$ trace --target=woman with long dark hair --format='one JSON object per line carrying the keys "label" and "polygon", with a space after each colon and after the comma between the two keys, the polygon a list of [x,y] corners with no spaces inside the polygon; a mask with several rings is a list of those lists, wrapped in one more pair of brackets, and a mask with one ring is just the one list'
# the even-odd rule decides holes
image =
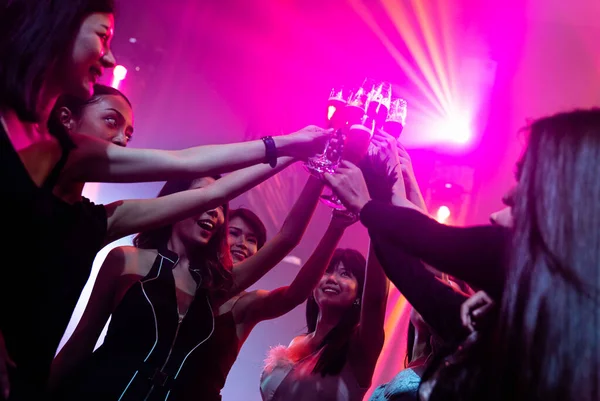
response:
{"label": "woman with long dark hair", "polygon": [[[227,240],[227,221],[228,205],[224,204],[177,223],[141,233],[134,239],[135,247],[121,246],[110,251],[101,267],[85,311],[76,329],[55,360],[51,383],[58,388],[54,389],[53,400],[162,399],[170,395],[170,381],[187,371],[179,369],[185,362],[188,368],[204,361],[195,359],[197,348],[202,347],[211,336],[214,326],[211,305],[219,299],[209,289],[224,295],[235,282]],[[192,188],[207,188],[215,184],[215,178],[204,178],[193,181],[168,181],[158,196],[165,197]],[[104,344],[92,354],[98,336],[111,314],[112,318]]]}
{"label": "woman with long dark hair", "polygon": [[499,311],[499,321],[495,328],[498,338],[493,359],[489,361],[493,371],[490,381],[491,391],[498,395],[497,399],[558,401],[565,400],[591,401],[600,398],[600,343],[598,335],[600,331],[600,206],[598,200],[600,192],[600,165],[596,162],[600,156],[600,108],[558,114],[535,121],[530,127],[527,147],[520,165],[514,200],[514,235],[506,285]]}
{"label": "woman with long dark hair", "polygon": [[[460,251],[472,252],[479,256],[486,250],[499,260],[479,265],[479,273],[472,265],[462,269],[463,277],[480,277],[484,269],[495,280],[481,280],[488,288],[483,287],[493,300],[500,300],[499,317],[490,332],[494,334],[478,353],[456,354],[453,369],[458,370],[450,378],[462,377],[465,381],[457,388],[439,380],[429,394],[429,401],[441,399],[542,401],[565,400],[597,400],[600,393],[600,344],[598,338],[600,270],[600,258],[597,251],[600,247],[600,204],[597,200],[600,189],[600,167],[596,161],[600,154],[600,108],[561,113],[535,121],[529,128],[528,144],[520,164],[513,208],[514,227],[510,257],[503,258],[507,238],[488,228],[486,241],[478,240],[471,244],[460,243]],[[366,224],[374,224],[376,212],[368,209],[356,194],[348,190],[355,179],[330,179],[351,210],[362,210],[361,217]],[[410,215],[399,208],[393,212],[395,223],[409,224],[419,232],[418,219],[403,219]],[[382,228],[397,243],[409,250],[419,250],[423,244],[409,243],[395,235],[383,223]],[[455,389],[454,394],[439,394],[437,389]],[[486,358],[472,358],[483,354]]]}
{"label": "woman with long dark hair", "polygon": [[[356,250],[336,250],[326,271],[307,302],[306,313],[308,333],[295,338],[288,347],[276,347],[270,351],[261,379],[261,393],[264,401],[288,400],[292,401],[315,400],[346,401],[361,400],[369,387],[378,357],[383,346],[384,336],[383,325],[388,288],[388,282],[372,250],[369,254],[369,262]],[[387,165],[376,156],[365,158],[363,165],[370,184],[369,188],[374,197],[390,200],[396,176],[387,172]]]}
{"label": "woman with long dark hair", "polygon": [[307,303],[306,312],[308,334],[294,338],[289,347],[276,347],[270,351],[261,379],[261,394],[265,401],[288,400],[292,401],[320,399],[327,400],[361,400],[369,386],[373,369],[383,343],[383,320],[378,327],[363,328],[363,330],[378,331],[378,336],[368,336],[361,338],[369,344],[359,342],[357,332],[361,318],[361,301],[365,278],[365,259],[358,251],[337,249],[325,273]]}

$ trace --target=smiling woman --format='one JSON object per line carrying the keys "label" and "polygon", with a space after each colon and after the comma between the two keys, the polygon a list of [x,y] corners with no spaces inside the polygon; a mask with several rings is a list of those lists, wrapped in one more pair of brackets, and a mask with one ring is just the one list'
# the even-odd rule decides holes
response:
{"label": "smiling woman", "polygon": [[265,244],[267,232],[265,226],[257,215],[249,209],[241,208],[232,210],[229,222],[229,241],[232,256],[235,264],[241,262],[257,253]]}

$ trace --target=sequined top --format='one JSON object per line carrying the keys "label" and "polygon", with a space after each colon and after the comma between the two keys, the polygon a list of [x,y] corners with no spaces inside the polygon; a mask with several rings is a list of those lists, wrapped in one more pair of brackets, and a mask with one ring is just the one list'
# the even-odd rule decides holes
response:
{"label": "sequined top", "polygon": [[391,381],[376,388],[369,400],[370,401],[386,401],[390,400],[399,401],[417,401],[417,394],[421,379],[410,367],[399,372]]}

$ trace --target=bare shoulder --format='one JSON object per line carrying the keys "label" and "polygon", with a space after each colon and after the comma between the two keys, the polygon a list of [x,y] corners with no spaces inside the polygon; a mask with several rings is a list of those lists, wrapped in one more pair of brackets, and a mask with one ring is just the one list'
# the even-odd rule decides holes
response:
{"label": "bare shoulder", "polygon": [[304,334],[297,336],[293,339],[292,340],[289,345],[288,348],[304,348],[309,340],[308,336],[307,334]]}
{"label": "bare shoulder", "polygon": [[223,314],[230,311],[233,313],[234,319],[236,323],[240,323],[244,322],[248,311],[255,301],[261,297],[260,293],[264,292],[268,294],[268,291],[260,290],[253,291],[243,291],[236,295],[231,298],[226,302],[219,308],[219,314]]}
{"label": "bare shoulder", "polygon": [[156,250],[150,249],[142,249],[132,246],[120,246],[111,250],[108,254],[104,263],[104,266],[120,266],[120,275],[125,275],[132,274],[145,276],[150,269],[158,253]]}

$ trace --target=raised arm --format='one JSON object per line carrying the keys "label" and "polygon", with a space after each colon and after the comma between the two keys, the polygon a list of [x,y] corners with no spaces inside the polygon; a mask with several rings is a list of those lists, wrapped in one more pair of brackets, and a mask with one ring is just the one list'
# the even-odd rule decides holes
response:
{"label": "raised arm", "polygon": [[[420,209],[427,214],[427,206],[415,176],[410,156],[401,143],[397,142],[397,148],[401,171],[403,180],[398,181],[404,181],[406,198]],[[394,196],[392,203],[394,203]]]}
{"label": "raised arm", "polygon": [[383,236],[370,232],[372,244],[387,276],[398,290],[433,329],[436,333],[446,341],[451,342],[463,339],[468,333],[464,328],[460,319],[460,309],[462,304],[468,297],[440,280],[433,273],[426,269],[420,260],[407,254],[406,252]]}
{"label": "raised arm", "polygon": [[74,332],[54,360],[52,366],[49,382],[50,389],[54,389],[84,360],[93,353],[95,345],[108,319],[111,314],[117,290],[116,285],[118,279],[125,268],[127,258],[126,254],[131,247],[117,247],[109,252],[101,267],[85,310]]}
{"label": "raised arm", "polygon": [[352,344],[352,351],[355,356],[353,367],[360,384],[369,385],[378,359],[384,344],[385,336],[384,327],[385,315],[389,286],[389,282],[374,250],[373,244],[370,243],[364,288],[361,303],[360,321],[357,332]]}
{"label": "raised arm", "polygon": [[321,279],[346,228],[356,221],[336,211],[323,237],[307,261],[300,270],[290,285],[270,291],[258,290],[244,296],[240,301],[242,302],[240,313],[244,322],[250,327],[261,321],[276,318],[290,311],[306,300]]}
{"label": "raised arm", "polygon": [[218,206],[238,196],[292,164],[295,160],[290,157],[279,158],[275,168],[265,165],[257,165],[233,172],[206,187],[185,191],[162,197],[150,199],[118,201],[106,206],[108,219],[107,242],[111,242],[124,236],[173,223]]}
{"label": "raised arm", "polygon": [[425,215],[409,202],[405,201],[409,207],[401,207],[393,206],[381,201],[371,200],[361,171],[351,163],[344,161],[334,175],[327,174],[323,176],[349,209],[360,214],[360,220],[370,232],[380,235],[407,252],[439,270],[466,281],[470,284],[485,290],[495,297],[500,296],[504,279],[504,257],[510,234],[507,229],[493,226],[453,227],[441,224]]}
{"label": "raised arm", "polygon": [[[130,182],[163,181],[179,178],[193,178],[231,171],[267,161],[266,147],[262,140],[222,145],[209,145],[174,151],[147,149],[124,148],[90,136],[73,133],[72,137],[76,145],[61,175],[60,181],[65,183],[76,182]],[[296,133],[273,138],[276,149],[276,156],[281,157],[289,156],[301,159],[322,151],[323,146],[329,135],[329,131],[314,126],[310,126]]]}
{"label": "raised arm", "polygon": [[500,295],[504,279],[504,260],[506,248],[509,241],[509,231],[503,227],[491,226],[456,227],[441,224],[415,209],[390,205],[376,201],[369,201],[360,212],[361,221],[369,231],[387,239],[391,243],[419,259],[441,271],[463,280],[496,296]]}
{"label": "raised arm", "polygon": [[274,267],[297,246],[301,239],[315,210],[318,200],[323,188],[321,181],[314,177],[310,176],[301,193],[291,210],[278,233],[270,240],[253,256],[234,266],[233,271],[234,286],[231,296],[235,295],[252,285]]}

